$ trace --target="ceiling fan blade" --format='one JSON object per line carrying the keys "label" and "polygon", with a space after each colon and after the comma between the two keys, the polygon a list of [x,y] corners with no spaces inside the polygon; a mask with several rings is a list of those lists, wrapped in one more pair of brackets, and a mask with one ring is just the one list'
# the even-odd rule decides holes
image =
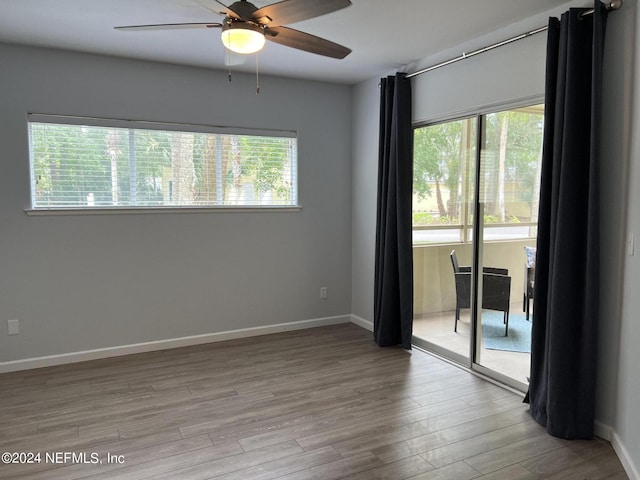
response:
{"label": "ceiling fan blade", "polygon": [[125,26],[121,26],[113,27],[117,30],[137,31],[140,30],[158,30],[181,29],[204,28],[220,28],[222,24],[213,22],[207,23],[184,23],[162,24],[138,25]]}
{"label": "ceiling fan blade", "polygon": [[270,27],[266,29],[265,38],[271,41],[282,45],[316,54],[338,59],[344,59],[351,51],[351,49],[319,37],[296,30],[286,27]]}
{"label": "ceiling fan blade", "polygon": [[342,9],[352,4],[350,0],[285,0],[260,8],[253,13],[253,18],[261,23],[271,26],[278,26],[285,25],[320,16]]}
{"label": "ceiling fan blade", "polygon": [[232,18],[240,19],[242,17],[218,0],[213,0],[222,7],[222,11],[218,13],[225,14]]}

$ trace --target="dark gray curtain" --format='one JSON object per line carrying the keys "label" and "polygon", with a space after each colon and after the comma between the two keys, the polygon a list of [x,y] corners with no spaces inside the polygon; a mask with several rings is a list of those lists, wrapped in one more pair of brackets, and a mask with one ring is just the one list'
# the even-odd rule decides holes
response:
{"label": "dark gray curtain", "polygon": [[378,193],[375,262],[374,323],[374,338],[379,346],[401,346],[407,349],[411,348],[413,305],[412,230],[412,180],[413,134],[411,122],[411,84],[404,73],[381,79]]}
{"label": "dark gray curtain", "polygon": [[597,352],[597,334],[599,318],[599,193],[598,182],[602,83],[601,78],[606,12],[600,1],[596,0],[594,15],[584,15],[585,9],[570,9],[561,19],[551,18],[549,24],[547,53],[544,136],[534,304],[534,320],[532,330],[531,375],[527,399],[532,417],[554,436],[572,439],[587,439],[592,437],[595,412]]}

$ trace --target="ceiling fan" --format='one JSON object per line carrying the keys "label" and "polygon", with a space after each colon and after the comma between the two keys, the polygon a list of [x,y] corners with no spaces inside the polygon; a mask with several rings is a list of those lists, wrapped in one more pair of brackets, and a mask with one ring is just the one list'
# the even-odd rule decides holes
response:
{"label": "ceiling fan", "polygon": [[183,23],[119,26],[114,28],[118,30],[150,30],[196,28],[218,28],[222,29],[221,38],[224,46],[231,51],[242,54],[256,53],[263,48],[267,40],[289,47],[332,58],[342,59],[352,52],[349,48],[316,36],[284,26],[288,24],[306,20],[336,11],[351,5],[351,0],[285,0],[259,8],[246,0],[239,0],[227,7],[218,0],[214,0],[222,9],[217,13],[224,16],[223,22]]}

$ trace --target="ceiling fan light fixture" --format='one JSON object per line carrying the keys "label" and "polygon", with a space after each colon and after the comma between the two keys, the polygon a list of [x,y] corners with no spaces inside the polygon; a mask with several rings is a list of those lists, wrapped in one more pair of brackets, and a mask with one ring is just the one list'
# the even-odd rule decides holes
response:
{"label": "ceiling fan light fixture", "polygon": [[263,30],[260,26],[247,22],[232,21],[224,23],[221,35],[222,43],[227,49],[240,54],[251,54],[259,51],[265,46],[265,38]]}

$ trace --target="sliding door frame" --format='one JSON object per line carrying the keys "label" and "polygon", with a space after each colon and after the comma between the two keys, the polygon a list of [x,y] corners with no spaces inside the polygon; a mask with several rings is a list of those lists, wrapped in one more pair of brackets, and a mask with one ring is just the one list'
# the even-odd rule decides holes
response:
{"label": "sliding door frame", "polygon": [[[485,116],[493,113],[541,104],[544,100],[544,95],[539,95],[518,101],[502,103],[476,110],[467,114],[461,113],[453,117],[444,117],[427,122],[422,122],[414,127],[440,123],[465,118],[476,118],[475,178],[474,187],[472,234],[471,293],[471,319],[469,341],[469,357],[465,356],[442,347],[427,340],[413,336],[412,343],[418,347],[433,353],[511,388],[524,393],[529,387],[525,384],[478,363],[478,354],[481,350],[478,323],[481,319],[481,312],[482,284],[481,280],[483,248],[483,233],[484,223],[483,206],[480,201],[482,158],[485,145]],[[466,239],[467,232],[465,228],[464,234]]]}

